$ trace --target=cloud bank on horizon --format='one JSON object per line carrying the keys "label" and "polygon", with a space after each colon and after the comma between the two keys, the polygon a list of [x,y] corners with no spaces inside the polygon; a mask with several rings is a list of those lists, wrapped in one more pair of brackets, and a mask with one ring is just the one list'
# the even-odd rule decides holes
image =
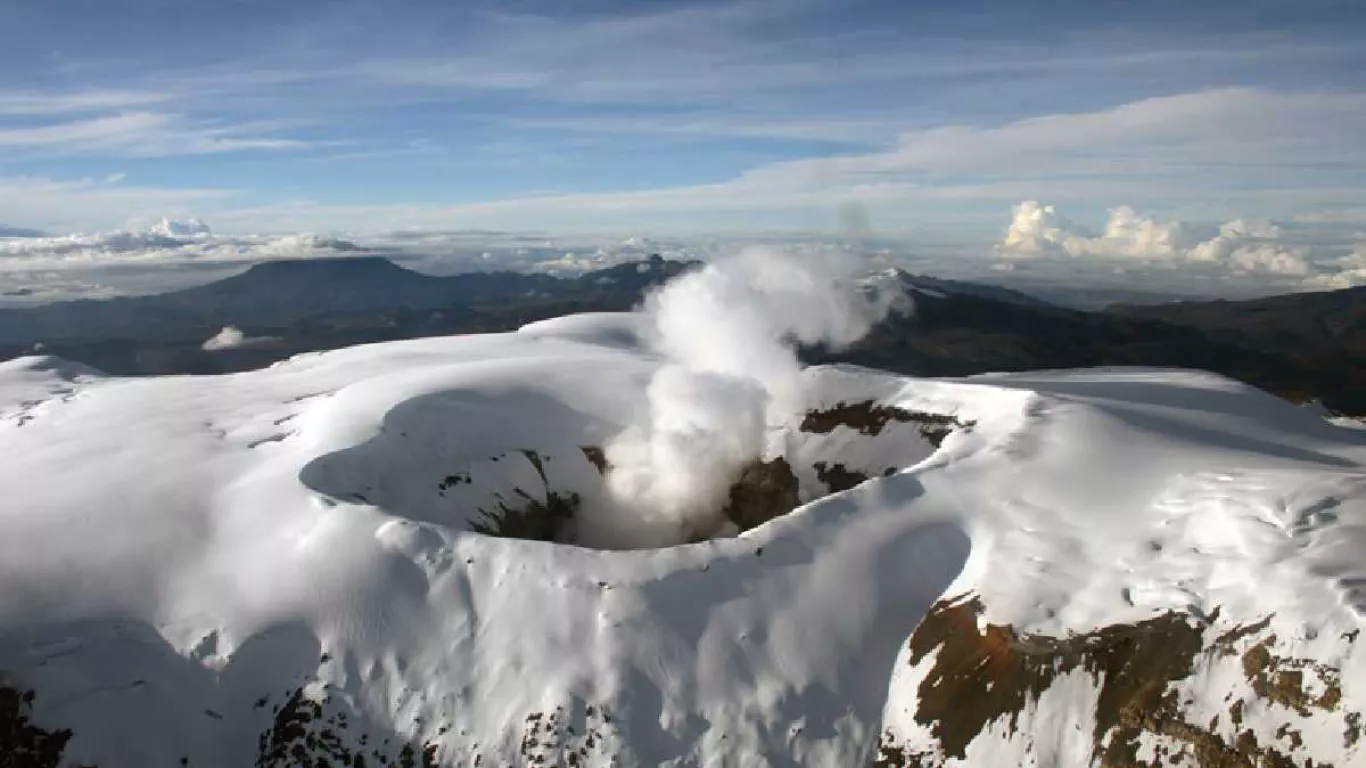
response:
{"label": "cloud bank on horizon", "polygon": [[[1081,277],[1180,271],[1278,288],[1341,286],[1362,283],[1366,213],[1366,94],[1356,73],[1366,70],[1366,6],[1329,0],[1259,4],[1154,2],[1142,5],[1065,1],[1046,14],[1003,0],[981,0],[953,6],[873,0],[673,0],[646,6],[609,0],[579,9],[548,3],[414,3],[397,14],[379,2],[270,4],[130,1],[96,9],[58,0],[14,10],[0,68],[0,236],[49,231],[51,238],[0,239],[0,271],[24,279],[127,264],[215,264],[234,259],[332,252],[340,242],[427,244],[454,257],[443,268],[481,264],[457,230],[551,233],[608,244],[643,234],[684,237],[757,232],[884,237],[946,269],[969,272],[1005,262],[1022,274],[1067,270]],[[493,248],[488,262],[520,268],[582,249],[557,246],[558,255]],[[141,223],[203,218],[226,235],[151,231]]]}
{"label": "cloud bank on horizon", "polygon": [[870,273],[891,267],[918,273],[1037,287],[1053,284],[1103,291],[1141,288],[1154,295],[1243,297],[1278,292],[1340,289],[1366,285],[1366,234],[1314,222],[1235,219],[1219,224],[1160,219],[1123,205],[1113,208],[1098,232],[1068,219],[1055,206],[1028,199],[1013,207],[1000,242],[981,248],[990,258],[961,258],[953,251],[922,254],[913,239],[803,236],[799,235],[632,237],[519,234],[489,231],[401,231],[344,236],[301,233],[282,235],[220,235],[202,221],[165,219],[137,228],[87,234],[0,234],[0,306],[160,292],[215,280],[264,260],[381,256],[418,271],[434,274],[505,270],[573,275],[659,255],[673,259],[714,261],[756,246],[780,249],[799,259],[804,254],[840,255]]}
{"label": "cloud bank on horizon", "polygon": [[1109,263],[1118,271],[1147,268],[1201,270],[1215,275],[1265,277],[1296,281],[1306,290],[1329,290],[1366,285],[1366,239],[1360,232],[1338,239],[1313,227],[1286,228],[1271,221],[1236,219],[1223,223],[1213,233],[1180,221],[1166,221],[1141,214],[1129,206],[1112,208],[1103,231],[1095,234],[1067,219],[1052,206],[1031,200],[1016,205],[1003,241],[994,247],[1000,260],[997,269],[1015,270],[1019,265],[1041,260],[1064,261],[1090,258],[1095,263]]}

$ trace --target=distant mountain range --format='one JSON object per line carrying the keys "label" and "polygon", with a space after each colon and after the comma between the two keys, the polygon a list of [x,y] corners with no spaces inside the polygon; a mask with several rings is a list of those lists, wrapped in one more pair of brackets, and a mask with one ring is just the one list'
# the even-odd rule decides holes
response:
{"label": "distant mountain range", "polygon": [[280,327],[322,314],[371,311],[393,306],[417,310],[465,304],[475,300],[495,301],[537,290],[554,278],[508,272],[478,273],[448,277],[432,277],[408,270],[378,256],[265,262],[251,267],[243,273],[205,285],[159,295],[62,302],[35,307],[0,310],[0,343],[67,342],[120,337],[157,342],[190,339],[227,324]]}
{"label": "distant mountain range", "polygon": [[[414,312],[428,316],[431,310],[452,311],[459,315],[473,311],[496,315],[509,311],[531,311],[546,304],[583,303],[595,310],[628,309],[642,298],[646,290],[687,269],[692,263],[653,258],[594,271],[573,278],[505,271],[434,277],[408,269],[378,256],[269,261],[257,264],[239,274],[204,285],[157,295],[60,302],[34,307],[0,309],[0,345],[56,344],[125,339],[147,342],[201,341],[225,325],[279,332],[296,325],[313,328],[333,324],[354,327],[381,313],[386,323]],[[917,277],[916,284],[929,293],[946,292],[1036,306],[1050,305],[1019,292],[993,286]]]}
{"label": "distant mountain range", "polygon": [[[509,330],[536,320],[583,311],[627,311],[650,289],[694,265],[655,257],[570,278],[509,272],[475,273],[438,278],[411,271],[378,256],[267,262],[211,284],[161,295],[63,303],[0,311],[0,359],[30,354],[34,347],[117,374],[218,373],[259,367],[301,352],[412,337]],[[1065,309],[1020,292],[996,286],[897,273],[918,305],[914,315],[889,319],[853,348],[837,352],[808,350],[812,361],[845,361],[917,375],[966,375],[986,372],[1107,365],[1132,365],[1199,368],[1229,375],[1299,401],[1318,399],[1331,409],[1350,414],[1366,414],[1366,288],[1244,301],[1193,302],[1146,306],[1120,305],[1093,312]],[[203,342],[231,324],[256,342],[235,348],[202,349]]]}
{"label": "distant mountain range", "polygon": [[344,314],[365,314],[388,309],[411,311],[462,308],[491,304],[528,303],[547,298],[609,298],[603,294],[621,294],[634,301],[645,287],[661,282],[687,265],[658,259],[603,270],[572,279],[515,272],[470,273],[443,277],[429,276],[410,270],[381,257],[344,257],[263,262],[237,275],[208,284],[158,295],[62,302],[33,307],[0,309],[0,344],[66,343],[115,338],[160,341],[192,340],[226,325],[284,328],[307,319]]}
{"label": "distant mountain range", "polygon": [[16,227],[0,225],[0,237],[26,238],[43,236],[47,233],[35,229]]}

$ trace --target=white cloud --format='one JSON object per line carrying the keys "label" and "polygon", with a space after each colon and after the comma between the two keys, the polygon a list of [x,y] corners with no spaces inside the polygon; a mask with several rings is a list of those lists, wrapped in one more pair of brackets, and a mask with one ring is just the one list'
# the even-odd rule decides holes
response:
{"label": "white cloud", "polygon": [[[926,38],[894,25],[832,31],[826,18],[829,3],[792,0],[746,0],[672,5],[661,10],[627,11],[606,15],[491,11],[440,31],[409,30],[399,46],[381,37],[356,41],[354,77],[393,89],[438,89],[460,94],[474,90],[520,91],[546,100],[620,104],[723,105],[729,113],[760,100],[791,105],[793,94],[817,98],[812,114],[831,113],[818,98],[837,94],[923,91],[948,80],[960,94],[985,77],[997,83],[1057,90],[1058,81],[1072,74],[1159,72],[1189,83],[1191,67],[1310,59],[1333,47],[1229,32],[1216,42],[1205,36],[1183,39],[1167,35],[1160,41],[1094,30],[1088,35],[1021,36],[1009,41],[955,35],[951,46],[925,26]],[[667,122],[653,125],[668,132]]]}
{"label": "white cloud", "polygon": [[[1015,261],[1049,256],[1073,258],[1084,257],[1142,263],[1215,268],[1237,274],[1266,275],[1288,278],[1307,278],[1306,285],[1317,285],[1324,277],[1336,274],[1344,269],[1326,256],[1315,261],[1310,243],[1298,242],[1280,227],[1270,222],[1238,219],[1222,224],[1215,236],[1201,240],[1192,235],[1194,228],[1180,221],[1164,221],[1139,214],[1128,205],[1112,209],[1103,234],[1094,237],[1056,212],[1055,207],[1027,200],[1013,208],[1011,224],[996,251],[1001,258]],[[1327,252],[1341,243],[1319,242],[1320,250]]]}
{"label": "white cloud", "polygon": [[1278,240],[1282,233],[1281,228],[1269,222],[1260,222],[1238,219],[1222,224],[1219,235],[1192,248],[1189,255],[1192,260],[1203,262],[1220,262],[1228,260],[1239,247],[1245,245],[1249,240],[1268,241]]}
{"label": "white cloud", "polygon": [[1272,243],[1253,243],[1236,248],[1229,256],[1229,264],[1239,270],[1250,273],[1265,272],[1279,275],[1294,276],[1307,276],[1311,269],[1302,249],[1284,248]]}
{"label": "white cloud", "polygon": [[1334,290],[1366,286],[1366,240],[1356,244],[1352,252],[1334,261],[1331,265],[1336,271],[1315,275],[1307,280],[1306,284],[1313,288],[1323,290]]}
{"label": "white cloud", "polygon": [[163,218],[160,221],[148,228],[149,232],[169,238],[202,237],[212,236],[212,232],[209,226],[197,218],[182,220]]}
{"label": "white cloud", "polygon": [[264,345],[279,340],[275,337],[250,337],[234,326],[226,326],[218,333],[204,342],[201,347],[204,351],[218,351]]}
{"label": "white cloud", "polygon": [[1130,206],[1121,206],[1112,210],[1104,232],[1099,238],[1090,239],[1080,238],[1067,243],[1068,250],[1075,249],[1077,253],[1107,256],[1126,256],[1140,258],[1167,258],[1177,255],[1183,235],[1181,225],[1177,223],[1168,223],[1140,215]]}
{"label": "white cloud", "polygon": [[0,92],[0,115],[51,115],[128,108],[166,101],[172,98],[170,94],[155,92],[123,91],[79,91],[60,93],[23,92]]}
{"label": "white cloud", "polygon": [[1291,276],[1306,276],[1310,274],[1309,249],[1304,246],[1290,245],[1283,242],[1283,230],[1270,222],[1251,222],[1239,219],[1223,224],[1218,235],[1191,248],[1187,255],[1192,261],[1222,263],[1236,269],[1251,273],[1260,272]]}
{"label": "white cloud", "polygon": [[384,85],[462,90],[518,90],[561,101],[628,103],[669,103],[711,101],[730,95],[777,87],[809,86],[849,78],[850,71],[832,72],[823,61],[809,60],[818,53],[816,45],[807,45],[808,60],[793,59],[788,51],[758,42],[755,32],[803,10],[791,0],[748,0],[678,6],[646,13],[572,16],[501,12],[483,13],[460,46],[452,46],[448,36],[432,42],[424,49],[405,56],[366,60],[356,68],[361,77]]}
{"label": "white cloud", "polygon": [[43,271],[66,268],[83,269],[124,265],[181,265],[193,262],[246,262],[275,258],[303,258],[344,254],[358,250],[356,245],[343,239],[306,233],[282,236],[216,236],[203,221],[163,219],[147,228],[54,236],[0,239],[0,264],[6,272]]}
{"label": "white cloud", "polygon": [[[993,127],[946,126],[904,133],[894,148],[882,152],[790,161],[773,164],[746,174],[747,179],[773,186],[851,185],[861,182],[914,182],[937,187],[954,184],[947,180],[961,174],[973,174],[979,187],[996,181],[1063,187],[1098,177],[1117,190],[1134,182],[1152,186],[1168,199],[1200,199],[1217,189],[1220,200],[1254,199],[1263,194],[1255,183],[1228,189],[1232,180],[1276,178],[1276,189],[1322,186],[1317,176],[1325,165],[1351,167],[1366,164],[1366,150],[1357,137],[1366,131],[1366,93],[1285,94],[1255,89],[1224,89],[1145,99],[1098,111],[1027,118]],[[1307,188],[1300,196],[1312,199],[1317,190]]]}
{"label": "white cloud", "polygon": [[1163,222],[1139,214],[1130,206],[1121,206],[1112,210],[1103,233],[1093,237],[1084,229],[1060,215],[1052,205],[1043,205],[1033,200],[1014,205],[1011,223],[1003,241],[996,249],[1003,258],[1020,258],[1055,252],[1076,256],[1131,257],[1141,259],[1156,259],[1173,257],[1180,252],[1183,233],[1180,223]]}
{"label": "white cloud", "polygon": [[562,273],[577,273],[643,259],[656,253],[671,259],[703,259],[733,248],[733,243],[718,240],[684,241],[672,238],[528,235],[482,231],[424,232],[395,232],[364,236],[358,241],[331,235],[304,233],[285,235],[218,235],[203,221],[164,219],[142,227],[84,234],[0,239],[0,304],[20,305],[79,298],[103,298],[115,295],[161,292],[224,277],[250,263],[275,259],[328,258],[372,254],[385,256],[411,268],[434,275],[496,270]]}
{"label": "white cloud", "polygon": [[1366,206],[1354,205],[1342,205],[1316,211],[1312,211],[1295,214],[1293,218],[1296,222],[1311,224],[1344,225],[1350,225],[1366,226]]}
{"label": "white cloud", "polygon": [[725,112],[699,112],[638,115],[590,115],[586,116],[513,118],[506,122],[515,127],[584,133],[748,137],[845,142],[881,142],[895,136],[898,121],[891,115],[861,118],[847,118],[798,115],[749,115],[729,111]]}
{"label": "white cloud", "polygon": [[220,153],[253,150],[299,149],[307,147],[309,143],[295,139],[252,134],[252,126],[220,126],[200,124],[181,115],[147,112],[128,112],[118,114],[32,126],[0,128],[0,146],[73,153],[136,157],[153,157]]}
{"label": "white cloud", "polygon": [[151,187],[129,184],[123,174],[114,174],[102,179],[90,178],[63,180],[39,177],[0,177],[0,209],[6,218],[5,224],[60,232],[110,228],[131,220],[144,219],[169,212],[178,217],[190,217],[195,210],[220,206],[235,194],[229,189]]}
{"label": "white cloud", "polygon": [[[329,205],[306,200],[214,213],[214,218],[235,227],[281,231],[334,228],[341,223],[353,230],[471,227],[511,230],[601,231],[650,227],[658,231],[765,228],[755,221],[773,221],[786,228],[832,226],[842,205],[859,202],[878,226],[902,229],[941,220],[970,202],[1014,202],[1024,197],[1048,196],[1070,200],[1120,197],[1213,212],[1221,218],[1235,212],[1277,210],[1284,216],[1360,200],[1361,188],[1322,177],[1322,168],[1366,166],[1366,148],[1358,138],[1366,132],[1366,93],[1285,94],[1253,89],[1226,89],[1142,100],[1099,111],[1038,117],[993,126],[948,126],[905,133],[895,145],[883,151],[768,163],[725,180],[693,185],[614,192],[526,196],[453,205]],[[1148,254],[1181,233],[1168,233],[1137,217],[1117,224],[1102,247]]]}
{"label": "white cloud", "polygon": [[[1238,213],[1276,211],[1284,218],[1360,201],[1361,188],[1323,177],[1321,168],[1366,166],[1366,149],[1357,138],[1366,132],[1366,93],[1285,94],[1253,89],[1226,89],[1141,100],[1098,111],[1037,117],[993,126],[952,125],[904,133],[896,144],[883,151],[772,163],[711,183],[616,192],[529,195],[470,203],[332,205],[305,200],[275,202],[250,208],[190,206],[190,197],[153,210],[209,216],[232,231],[372,231],[460,228],[572,231],[695,231],[835,226],[841,206],[858,202],[884,232],[948,220],[970,202],[1007,203],[1038,196],[1057,200],[1124,199],[1140,202],[1156,200],[1221,218]],[[61,141],[64,149],[102,141],[124,153],[224,151],[239,148],[280,146],[277,139],[215,134],[194,139],[156,138],[186,127],[161,117],[135,114],[11,134],[10,139]],[[1148,254],[1172,236],[1137,217],[1116,227],[1101,247]],[[17,208],[41,211],[27,218],[7,211],[8,224],[56,229],[88,228],[93,216],[58,223],[52,207],[20,200]],[[62,211],[91,211],[91,206],[79,204]],[[0,207],[8,202],[0,179]]]}
{"label": "white cloud", "polygon": [[1067,239],[1074,236],[1077,226],[1057,214],[1054,206],[1041,204],[1037,201],[1030,200],[1021,203],[1013,208],[1012,220],[999,250],[1006,258],[1033,256],[1062,246]]}
{"label": "white cloud", "polygon": [[245,340],[245,336],[242,331],[232,326],[223,327],[220,332],[206,340],[202,345],[202,350],[211,351],[238,348]]}

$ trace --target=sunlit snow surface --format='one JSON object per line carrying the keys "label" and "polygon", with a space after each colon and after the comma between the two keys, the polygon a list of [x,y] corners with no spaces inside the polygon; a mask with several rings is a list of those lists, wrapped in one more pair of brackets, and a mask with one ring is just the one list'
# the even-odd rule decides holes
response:
{"label": "sunlit snow surface", "polygon": [[[470,533],[468,510],[499,488],[532,487],[535,475],[517,451],[545,452],[547,483],[588,491],[595,470],[577,448],[602,444],[637,414],[656,361],[640,350],[630,315],[587,315],[540,323],[517,333],[404,341],[301,356],[261,371],[218,377],[112,378],[51,357],[0,362],[0,677],[35,690],[34,723],[74,731],[65,757],[106,766],[253,765],[276,705],[301,686],[350,715],[338,738],[431,744],[450,765],[527,763],[528,716],[560,710],[579,736],[597,734],[579,765],[865,765],[876,750],[886,708],[915,694],[903,650],[919,619],[940,596],[977,592],[991,621],[1056,636],[1181,608],[1243,623],[1270,615],[1291,649],[1341,666],[1344,703],[1366,705],[1366,655],[1338,639],[1363,624],[1366,603],[1366,436],[1232,381],[1196,372],[1122,369],[918,381],[849,367],[806,371],[810,407],[870,399],[976,421],[934,451],[841,428],[821,438],[864,460],[897,455],[902,471],[812,503],[740,537],[658,550],[609,552]],[[969,754],[981,765],[1017,765],[1026,748],[1018,735],[985,733]],[[1072,724],[1042,715],[1060,765],[1087,764],[1087,746],[1065,743]],[[1212,675],[1192,681],[1193,710],[1218,707],[1231,683]],[[1308,731],[1318,756],[1348,766],[1365,754]],[[1051,690],[1039,708],[1088,684],[1069,678]],[[457,470],[470,480],[437,490]]]}

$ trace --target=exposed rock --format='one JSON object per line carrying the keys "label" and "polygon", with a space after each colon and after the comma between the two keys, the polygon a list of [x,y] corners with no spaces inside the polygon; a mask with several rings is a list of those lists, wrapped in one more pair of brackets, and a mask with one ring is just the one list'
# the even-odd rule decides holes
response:
{"label": "exposed rock", "polygon": [[60,764],[67,744],[74,734],[70,729],[47,730],[31,723],[32,704],[36,697],[34,690],[11,686],[0,676],[0,768],[55,768]]}
{"label": "exposed rock", "polygon": [[272,726],[258,737],[256,768],[293,768],[297,766],[314,766],[318,768],[343,768],[371,766],[378,768],[437,768],[440,764],[437,758],[438,746],[434,743],[416,745],[387,738],[381,740],[366,733],[354,733],[345,711],[333,706],[325,690],[316,685],[299,687],[288,694],[283,704],[276,707]]}
{"label": "exposed rock", "polygon": [[527,765],[565,766],[571,768],[587,765],[591,757],[596,757],[595,764],[606,760],[614,764],[620,735],[606,706],[589,704],[581,709],[576,705],[570,711],[561,706],[550,712],[533,712],[525,718],[523,735],[519,745],[519,753]]}
{"label": "exposed rock", "polygon": [[[1297,760],[1293,754],[1304,746],[1303,735],[1293,722],[1283,723],[1274,733],[1275,742],[1263,744],[1253,730],[1244,728],[1244,699],[1233,700],[1227,711],[1237,737],[1229,739],[1219,733],[1217,717],[1205,725],[1188,722],[1174,685],[1212,661],[1235,653],[1238,644],[1256,640],[1242,655],[1243,672],[1262,704],[1280,704],[1304,719],[1338,711],[1341,704],[1339,671],[1313,661],[1275,656],[1275,635],[1263,637],[1270,620],[1237,627],[1206,644],[1206,627],[1218,614],[1203,620],[1174,610],[1145,621],[1105,626],[1083,634],[1062,637],[1022,634],[1007,626],[979,622],[984,606],[976,596],[941,600],[928,613],[910,640],[910,664],[915,667],[934,657],[918,689],[913,718],[933,735],[934,744],[903,744],[891,730],[885,731],[876,765],[925,767],[945,765],[949,758],[964,759],[969,744],[986,733],[990,724],[1004,722],[1010,734],[1022,731],[1020,719],[1058,677],[1079,669],[1088,673],[1096,683],[1095,728],[1091,735],[1093,760],[1103,768],[1128,768],[1193,765],[1209,768],[1283,768],[1328,766],[1309,759]],[[1161,737],[1150,761],[1139,759],[1139,746],[1143,737]],[[1305,691],[1304,673],[1318,676],[1317,697]],[[1360,713],[1346,713],[1349,730],[1360,723]]]}
{"label": "exposed rock", "polygon": [[548,459],[541,456],[537,451],[529,449],[521,449],[519,452],[525,457],[535,470],[544,484],[548,484],[548,481],[545,470],[544,465]]}
{"label": "exposed rock", "polygon": [[519,451],[537,472],[543,486],[544,500],[534,497],[520,488],[514,488],[512,492],[517,498],[511,503],[500,494],[494,494],[498,501],[492,509],[477,508],[478,517],[470,522],[473,531],[487,535],[552,542],[561,540],[573,521],[582,503],[581,495],[574,492],[561,492],[550,489],[544,466],[547,459],[534,450],[526,449]]}
{"label": "exposed rock", "polygon": [[590,446],[581,446],[580,449],[586,459],[597,469],[599,473],[605,475],[609,468],[604,449],[602,447],[589,445]]}
{"label": "exposed rock", "polygon": [[[1337,708],[1341,700],[1341,683],[1339,671],[1310,660],[1278,658],[1271,652],[1277,637],[1272,635],[1248,650],[1241,656],[1244,673],[1256,693],[1264,699],[1276,702],[1299,713],[1303,717],[1311,717],[1311,710],[1331,711]],[[1319,696],[1313,696],[1305,690],[1306,674],[1316,676],[1317,688],[1323,691]]]}
{"label": "exposed rock", "polygon": [[819,480],[827,485],[830,493],[837,493],[854,487],[869,479],[869,475],[860,471],[850,470],[842,463],[835,463],[831,464],[824,461],[817,461],[813,465]]}
{"label": "exposed rock", "polygon": [[937,448],[953,430],[972,427],[975,422],[958,420],[955,416],[916,411],[880,404],[872,399],[851,404],[840,403],[830,408],[811,410],[804,417],[799,428],[802,432],[825,434],[832,432],[836,427],[843,426],[853,429],[864,435],[875,436],[881,434],[889,422],[911,423],[918,424],[922,436]]}
{"label": "exposed rock", "polygon": [[480,517],[470,523],[473,531],[493,536],[557,542],[565,529],[573,520],[581,504],[581,495],[572,492],[564,494],[547,490],[544,501],[534,498],[520,489],[513,489],[522,502],[511,504],[501,498],[492,510],[478,508]]}
{"label": "exposed rock", "polygon": [[441,492],[462,484],[467,484],[471,482],[471,476],[467,469],[466,471],[457,472],[447,476],[439,483],[438,488]]}
{"label": "exposed rock", "polygon": [[798,480],[786,458],[779,457],[768,461],[756,460],[746,467],[731,488],[728,501],[722,513],[742,531],[751,529],[780,516],[787,514],[800,505]]}

